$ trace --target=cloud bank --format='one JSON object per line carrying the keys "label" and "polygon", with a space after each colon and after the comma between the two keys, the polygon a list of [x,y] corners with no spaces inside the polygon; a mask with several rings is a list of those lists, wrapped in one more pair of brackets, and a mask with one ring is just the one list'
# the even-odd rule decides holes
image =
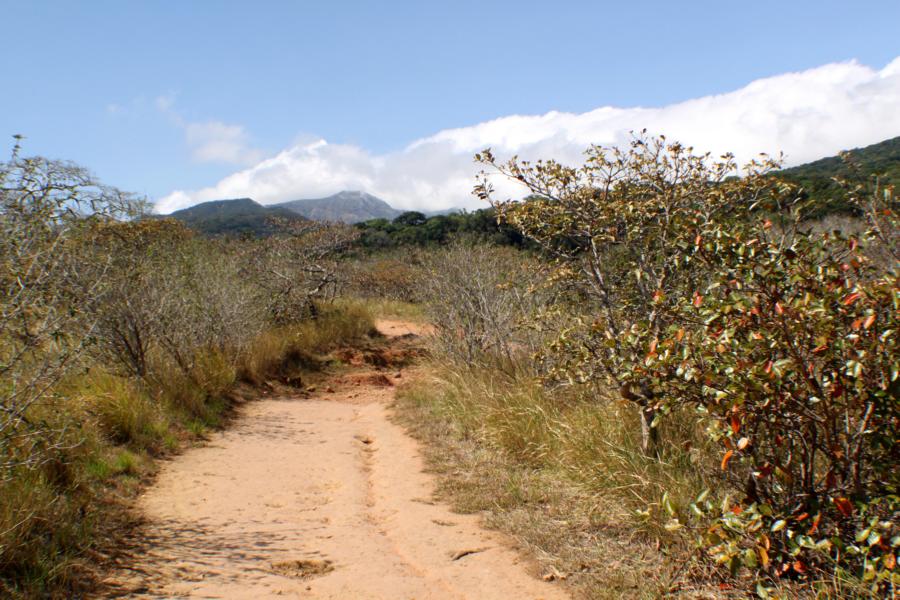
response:
{"label": "cloud bank", "polygon": [[[467,127],[445,130],[414,142],[401,151],[376,155],[354,145],[331,144],[324,140],[301,143],[235,173],[206,188],[190,191],[177,190],[158,201],[156,210],[165,213],[212,199],[251,197],[265,205],[299,198],[319,197],[345,190],[364,190],[381,197],[397,208],[434,210],[454,206],[479,207],[470,194],[479,167],[473,163],[472,154],[489,146],[500,159],[516,154],[524,158],[553,158],[572,164],[580,162],[582,151],[591,144],[618,144],[629,140],[630,131],[644,129],[716,154],[732,151],[742,163],[762,152],[774,154],[784,151],[787,165],[798,164],[900,135],[900,56],[880,71],[854,61],[829,64],[809,70],[757,80],[738,90],[655,108],[627,108],[603,107],[581,114],[555,112],[534,116],[509,116]],[[243,129],[207,124],[207,129],[196,133],[195,151],[210,158],[246,162],[255,157],[246,153],[246,135]],[[512,188],[505,186],[502,191],[515,194]],[[217,143],[207,145],[205,136]]]}

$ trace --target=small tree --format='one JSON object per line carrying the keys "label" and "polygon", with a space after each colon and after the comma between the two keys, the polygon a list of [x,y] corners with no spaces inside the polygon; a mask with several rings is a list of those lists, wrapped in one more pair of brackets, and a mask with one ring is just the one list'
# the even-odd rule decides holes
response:
{"label": "small tree", "polygon": [[525,186],[531,195],[525,202],[495,200],[488,173],[483,173],[474,193],[493,204],[500,219],[537,243],[555,262],[554,282],[574,287],[587,298],[592,310],[571,328],[564,331],[550,351],[560,357],[557,375],[565,379],[609,381],[619,387],[623,397],[639,405],[645,452],[653,453],[657,391],[649,380],[628,375],[628,366],[642,357],[645,346],[671,323],[671,307],[684,289],[697,289],[709,275],[692,257],[695,236],[707,223],[748,213],[758,201],[778,191],[767,174],[778,165],[767,158],[746,166],[744,178],[736,178],[736,166],[731,154],[714,161],[709,154],[695,155],[691,148],[641,134],[625,149],[593,146],[587,150],[585,164],[577,169],[551,161],[526,162],[515,159],[500,164],[489,150],[475,156],[478,161]]}
{"label": "small tree", "polygon": [[338,270],[335,260],[338,255],[349,247],[360,234],[357,229],[345,225],[319,222],[288,222],[275,220],[277,234],[257,243],[244,254],[244,274],[258,289],[270,319],[275,323],[289,323],[313,314],[316,309],[313,301],[336,289]]}

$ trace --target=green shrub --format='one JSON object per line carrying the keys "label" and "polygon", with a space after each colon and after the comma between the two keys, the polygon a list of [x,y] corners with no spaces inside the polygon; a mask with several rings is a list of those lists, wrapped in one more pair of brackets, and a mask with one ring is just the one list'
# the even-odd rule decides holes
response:
{"label": "green shrub", "polygon": [[[900,250],[896,202],[889,187],[864,195],[859,187],[847,192],[866,214],[869,228],[862,236],[818,232],[803,219],[807,205],[797,200],[797,188],[769,176],[778,163],[766,159],[747,166],[739,178],[730,155],[717,162],[664,139],[635,138],[629,150],[592,147],[582,168],[568,168],[552,161],[497,163],[489,151],[475,157],[528,187],[535,195],[523,202],[495,202],[502,218],[541,245],[554,261],[551,283],[579,290],[585,299],[572,326],[564,328],[543,356],[553,367],[549,384],[578,382],[619,387],[621,397],[638,404],[643,451],[667,464],[665,445],[691,441],[687,438],[660,439],[664,422],[692,418],[720,450],[704,453],[706,472],[720,471],[712,491],[685,498],[682,486],[663,485],[660,506],[673,532],[692,519],[701,545],[715,562],[755,583],[764,596],[772,583],[825,581],[849,575],[874,594],[885,594],[900,583],[895,561],[900,542],[897,464],[900,460],[900,363],[896,337],[900,304]],[[485,176],[475,192],[489,200],[493,189]]]}

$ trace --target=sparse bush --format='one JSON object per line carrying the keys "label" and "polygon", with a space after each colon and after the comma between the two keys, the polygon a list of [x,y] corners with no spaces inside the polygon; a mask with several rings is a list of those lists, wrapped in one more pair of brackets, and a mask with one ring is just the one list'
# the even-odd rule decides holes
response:
{"label": "sparse bush", "polygon": [[323,364],[315,355],[368,335],[373,329],[371,315],[359,304],[330,303],[335,289],[335,257],[356,235],[348,227],[311,224],[285,231],[268,242],[200,239],[174,221],[143,217],[143,202],[97,183],[85,170],[70,164],[38,158],[21,159],[17,145],[10,161],[0,164],[0,504],[0,595],[33,597],[80,592],[79,555],[97,541],[92,536],[116,515],[115,503],[103,498],[106,489],[151,468],[148,456],[173,450],[181,439],[221,423],[238,377],[260,383],[289,369],[292,377]]}
{"label": "sparse bush", "polygon": [[517,355],[534,353],[539,343],[539,338],[527,325],[526,319],[533,316],[538,309],[545,308],[547,301],[537,288],[540,277],[538,263],[512,248],[460,243],[443,250],[435,252],[425,258],[421,279],[422,293],[431,322],[435,326],[438,349],[448,357],[463,363],[499,359],[511,364]]}

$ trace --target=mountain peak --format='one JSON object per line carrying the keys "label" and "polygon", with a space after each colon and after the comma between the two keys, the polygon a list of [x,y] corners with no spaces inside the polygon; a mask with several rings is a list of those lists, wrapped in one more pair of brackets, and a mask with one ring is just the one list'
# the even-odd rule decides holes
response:
{"label": "mountain peak", "polygon": [[385,201],[364,191],[356,190],[345,190],[324,198],[295,200],[278,204],[273,206],[284,208],[311,220],[334,221],[339,221],[347,223],[355,223],[372,219],[381,218],[393,219],[403,212],[393,208]]}

